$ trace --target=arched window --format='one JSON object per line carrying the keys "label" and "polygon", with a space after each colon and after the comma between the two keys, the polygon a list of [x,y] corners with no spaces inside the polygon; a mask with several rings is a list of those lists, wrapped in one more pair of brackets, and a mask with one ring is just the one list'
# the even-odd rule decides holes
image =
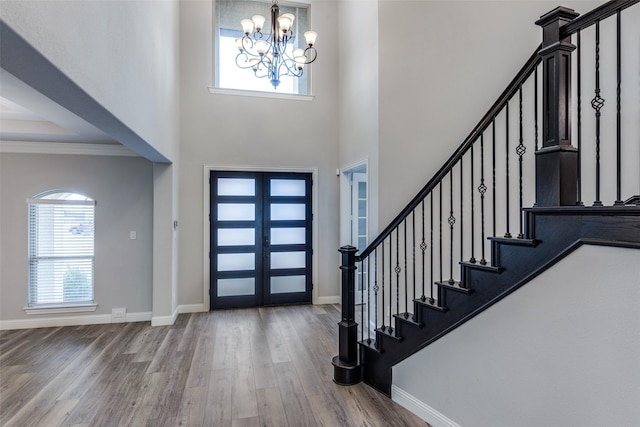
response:
{"label": "arched window", "polygon": [[56,191],[52,191],[37,195],[28,201],[29,243],[29,274],[28,307],[64,305],[77,305],[94,304],[94,231],[95,201],[81,194]]}

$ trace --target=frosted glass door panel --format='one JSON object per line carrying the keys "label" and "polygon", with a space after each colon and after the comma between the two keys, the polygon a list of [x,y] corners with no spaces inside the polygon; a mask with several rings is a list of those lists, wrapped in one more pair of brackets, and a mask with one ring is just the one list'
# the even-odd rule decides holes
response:
{"label": "frosted glass door panel", "polygon": [[271,196],[305,196],[306,186],[305,181],[301,180],[273,179],[271,181]]}
{"label": "frosted glass door panel", "polygon": [[271,257],[271,269],[286,269],[305,268],[306,264],[305,261],[306,253],[302,251],[298,252],[272,252]]}
{"label": "frosted glass door panel", "polygon": [[255,179],[233,178],[218,178],[218,196],[255,196]]}
{"label": "frosted glass door panel", "polygon": [[234,253],[232,254],[218,254],[218,271],[227,271],[250,270],[255,270],[255,253]]}
{"label": "frosted glass door panel", "polygon": [[271,221],[288,220],[306,220],[306,208],[305,204],[271,204]]}
{"label": "frosted glass door panel", "polygon": [[235,278],[233,279],[219,279],[217,282],[217,296],[222,297],[232,296],[253,295],[255,294],[255,278]]}
{"label": "frosted glass door panel", "polygon": [[239,229],[218,229],[218,246],[251,246],[255,245],[255,228],[249,228]]}
{"label": "frosted glass door panel", "polygon": [[251,203],[242,204],[240,203],[220,203],[218,206],[218,221],[251,221],[255,220],[255,204]]}
{"label": "frosted glass door panel", "polygon": [[274,245],[306,244],[306,230],[302,227],[297,228],[271,228],[271,244]]}
{"label": "frosted glass door panel", "polygon": [[303,275],[299,275],[297,276],[276,276],[271,278],[271,293],[276,294],[282,293],[301,292],[305,292],[306,288],[306,277]]}

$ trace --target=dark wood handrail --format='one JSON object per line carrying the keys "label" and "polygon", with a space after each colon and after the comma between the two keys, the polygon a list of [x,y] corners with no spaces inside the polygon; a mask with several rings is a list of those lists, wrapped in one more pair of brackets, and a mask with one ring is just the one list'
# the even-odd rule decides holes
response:
{"label": "dark wood handrail", "polygon": [[622,10],[640,2],[640,0],[612,0],[577,18],[560,29],[562,39],[570,36],[580,30],[587,28],[596,22],[607,18],[615,14],[618,10]]}
{"label": "dark wood handrail", "polygon": [[437,185],[450,171],[470,148],[473,144],[489,126],[493,120],[507,103],[516,93],[521,85],[534,71],[541,59],[538,53],[540,45],[530,57],[511,82],[467,137],[438,171],[385,229],[356,257],[357,261],[363,260],[374,251],[376,247],[384,241],[388,236],[421,202]]}

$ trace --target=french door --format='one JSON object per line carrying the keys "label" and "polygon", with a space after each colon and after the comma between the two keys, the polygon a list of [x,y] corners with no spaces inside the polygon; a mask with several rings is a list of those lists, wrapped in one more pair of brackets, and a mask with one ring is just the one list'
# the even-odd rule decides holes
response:
{"label": "french door", "polygon": [[270,305],[311,303],[311,278],[312,250],[311,235],[311,173],[280,173],[211,171],[210,176],[210,212],[211,232],[210,263],[211,273],[210,296],[212,308],[234,308]]}

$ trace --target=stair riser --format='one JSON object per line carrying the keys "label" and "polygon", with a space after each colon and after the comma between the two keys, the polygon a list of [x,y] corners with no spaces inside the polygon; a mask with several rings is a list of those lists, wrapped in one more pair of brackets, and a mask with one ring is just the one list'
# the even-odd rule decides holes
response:
{"label": "stair riser", "polygon": [[539,242],[537,246],[531,245],[521,246],[498,241],[492,243],[500,267],[505,269],[501,272],[484,270],[462,265],[462,278],[474,292],[470,295],[442,288],[441,302],[446,302],[447,311],[441,312],[415,302],[413,306],[421,327],[396,319],[396,334],[402,337],[402,341],[381,334],[377,336],[382,353],[365,348],[362,354],[365,368],[363,381],[384,393],[390,395],[392,366],[455,328],[513,291],[546,268],[559,255],[581,238],[600,239],[640,243],[640,208],[630,208],[626,211],[619,211],[614,214],[570,215],[566,213],[556,214],[541,210],[531,209],[526,212],[527,220],[535,234],[532,238]]}

